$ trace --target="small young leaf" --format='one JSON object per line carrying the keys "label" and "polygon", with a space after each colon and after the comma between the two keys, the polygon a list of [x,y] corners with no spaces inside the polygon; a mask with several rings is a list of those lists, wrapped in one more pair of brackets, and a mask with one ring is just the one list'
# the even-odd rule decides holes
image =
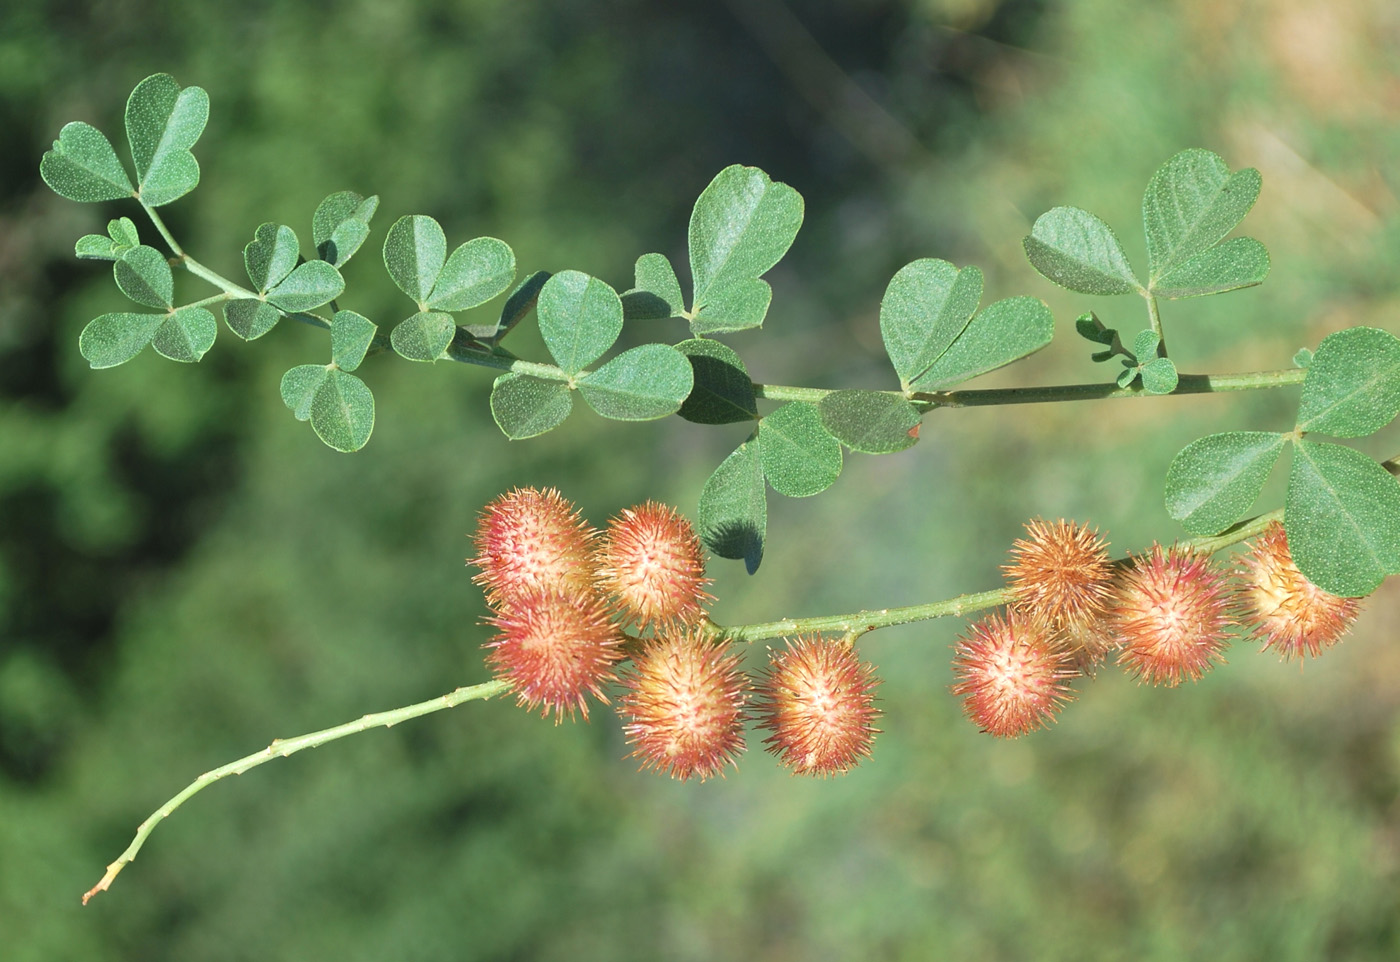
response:
{"label": "small young leaf", "polygon": [[540,291],[551,275],[548,271],[537,271],[523,279],[510,294],[503,305],[499,320],[493,324],[462,325],[464,329],[475,338],[485,342],[498,342],[526,317],[531,310],[535,308]]}
{"label": "small young leaf", "polygon": [[509,438],[517,440],[541,435],[562,424],[571,412],[573,403],[570,389],[565,382],[547,380],[529,375],[508,372],[497,378],[493,385],[490,400],[493,417],[500,428]]}
{"label": "small young leaf", "polygon": [[259,299],[240,298],[226,302],[224,309],[226,323],[233,332],[245,340],[253,340],[269,332],[276,324],[282,315],[275,307]]}
{"label": "small young leaf", "polygon": [[244,257],[247,274],[255,289],[263,294],[280,284],[296,267],[299,254],[299,244],[296,234],[290,227],[277,225],[269,222],[259,226],[255,232],[255,237],[244,249]]}
{"label": "small young leaf", "polygon": [[312,218],[312,237],[319,259],[324,260],[339,268],[351,258],[368,236],[369,223],[377,208],[379,200],[377,195],[366,198],[352,191],[341,191],[328,196],[318,206]]}
{"label": "small young leaf", "polygon": [[854,451],[873,455],[892,453],[907,449],[917,442],[922,417],[918,409],[905,399],[891,393],[859,390],[842,390],[826,395],[818,405],[823,426],[841,442]]}
{"label": "small young leaf", "polygon": [[1155,358],[1142,366],[1141,375],[1143,388],[1146,393],[1156,395],[1169,394],[1175,390],[1179,382],[1179,374],[1172,360],[1168,358]]}
{"label": "small young leaf", "polygon": [[599,368],[578,376],[578,388],[584,399],[599,415],[616,420],[636,421],[656,419],[676,412],[693,389],[692,365],[685,356],[669,345],[653,343],[633,348],[617,356]]}
{"label": "small young leaf", "polygon": [[1400,572],[1400,484],[1385,468],[1359,451],[1335,444],[1301,440],[1295,443],[1295,454],[1286,498],[1285,523],[1292,559],[1310,580],[1332,594],[1350,597],[1370,594],[1387,575]]}
{"label": "small young leaf", "polygon": [[674,270],[668,258],[658,252],[641,255],[634,267],[634,288],[621,295],[626,320],[651,320],[681,316],[684,310],[683,295]]}
{"label": "small young leaf", "polygon": [[983,283],[982,271],[972,266],[960,270],[946,260],[920,259],[901,268],[889,282],[880,306],[880,329],[887,352],[905,390],[919,389],[926,374],[967,326],[981,298]]}
{"label": "small young leaf", "polygon": [[1209,249],[1180,265],[1156,281],[1150,291],[1156,296],[1169,299],[1177,299],[1214,294],[1259,285],[1267,276],[1270,269],[1270,258],[1264,245],[1253,238],[1243,237],[1232,239]]}
{"label": "small young leaf", "polygon": [[335,450],[346,453],[357,451],[366,444],[373,430],[375,415],[373,394],[360,378],[340,370],[325,370],[325,376],[312,396],[309,409],[309,418],[314,431],[325,444]]}
{"label": "small young leaf", "polygon": [[758,414],[752,382],[741,358],[729,347],[715,340],[701,338],[683,341],[675,349],[688,358],[693,372],[693,388],[677,413],[686,420],[704,424],[720,424],[757,420]]}
{"label": "small young leaf", "polygon": [[446,239],[441,227],[433,218],[423,215],[407,215],[398,219],[389,230],[384,243],[383,255],[387,271],[399,289],[421,306],[425,305],[446,259]]}
{"label": "small young leaf", "polygon": [[749,575],[755,573],[762,560],[766,530],[766,495],[759,437],[757,431],[723,461],[703,486],[698,509],[698,525],[701,539],[709,550],[719,557],[744,560]]}
{"label": "small young leaf", "polygon": [[326,261],[315,260],[301,263],[282,281],[266,294],[268,302],[288,313],[308,311],[332,301],[343,292],[345,285],[343,277],[336,268]]}
{"label": "small young leaf", "polygon": [[1230,432],[1211,435],[1193,442],[1180,451],[1173,460],[1166,476],[1165,503],[1169,515],[1180,522],[1189,533],[1199,536],[1212,536],[1224,530],[1241,517],[1257,499],[1284,446],[1285,436],[1275,432]]}
{"label": "small young leaf", "polygon": [[1305,370],[1310,367],[1314,355],[1311,349],[1305,347],[1299,349],[1294,355],[1292,360],[1295,366]]}
{"label": "small young leaf", "polygon": [[492,237],[480,237],[460,245],[447,260],[436,280],[427,303],[431,309],[443,311],[457,311],[470,309],[490,300],[509,288],[515,277],[516,265],[513,250],[504,242]]}
{"label": "small young leaf", "polygon": [[1139,364],[1145,364],[1157,357],[1160,337],[1156,332],[1149,329],[1145,329],[1139,332],[1134,338],[1132,353]]}
{"label": "small young leaf", "polygon": [[106,136],[89,124],[73,121],[63,127],[52,148],[43,155],[40,166],[41,178],[60,196],[79,202],[96,202],[131,197],[134,192],[131,182]]}
{"label": "small young leaf", "polygon": [[623,328],[623,315],[621,302],[614,290],[603,281],[578,271],[566,270],[550,277],[541,290],[537,304],[540,331],[553,358],[567,374],[573,375],[599,358],[615,343]]}
{"label": "small young leaf", "polygon": [[1137,380],[1141,372],[1140,368],[1125,361],[1125,368],[1118,375],[1116,379],[1117,386],[1122,389],[1127,389],[1133,385]]}
{"label": "small young leaf", "polygon": [[356,370],[362,362],[377,332],[377,326],[362,315],[350,310],[340,310],[332,317],[331,334],[332,362],[342,371],[350,372]]}
{"label": "small young leaf", "polygon": [[694,287],[692,305],[694,334],[741,330],[762,324],[772,290],[759,278],[776,264],[790,247],[803,220],[803,198],[790,186],[774,181],[757,168],[732,165],[719,173],[697,199],[689,225],[689,254]]}
{"label": "small young leaf", "polygon": [[119,250],[129,249],[139,245],[139,236],[135,223],[129,218],[124,216],[109,221],[107,227],[108,235]]}
{"label": "small young leaf", "polygon": [[304,421],[310,419],[313,400],[317,391],[329,375],[330,368],[324,365],[306,364],[292,368],[285,373],[280,384],[280,393],[285,405],[292,411],[297,420]]}
{"label": "small young leaf", "polygon": [[167,316],[151,337],[151,343],[156,352],[172,360],[188,363],[197,362],[214,344],[217,334],[217,321],[212,313],[201,307],[184,307]]}
{"label": "small young leaf", "polygon": [[1239,223],[1252,207],[1259,193],[1261,181],[1259,172],[1252,168],[1231,173],[1225,161],[1211,151],[1195,148],[1178,152],[1155,172],[1143,197],[1143,214],[1147,240],[1151,286],[1176,268],[1220,241]]}
{"label": "small young leaf", "polygon": [[1023,243],[1028,260],[1046,278],[1063,287],[1080,293],[1111,295],[1140,292],[1141,288],[1113,231],[1101,220],[1089,212],[1073,207],[1057,207],[1039,216]]}
{"label": "small young leaf", "polygon": [[115,261],[126,248],[119,248],[110,237],[94,234],[88,234],[79,238],[75,245],[75,255],[80,259],[87,259]]}
{"label": "small young leaf", "polygon": [[995,301],[977,313],[947,351],[921,377],[918,384],[919,390],[940,390],[1014,362],[1043,348],[1052,340],[1054,329],[1053,315],[1046,304],[1036,297],[1017,296]]}
{"label": "small young leaf", "polygon": [[790,402],[765,417],[759,422],[758,436],[760,441],[763,468],[769,484],[779,493],[792,497],[804,497],[814,495],[828,488],[839,476],[842,466],[841,444],[826,429],[816,406],[803,402]]}
{"label": "small young leaf", "polygon": [[403,357],[410,360],[430,362],[441,358],[458,330],[451,315],[438,312],[419,312],[398,323],[391,332],[391,344],[395,351]]}
{"label": "small young leaf", "polygon": [[1361,437],[1379,430],[1400,414],[1400,339],[1386,331],[1367,327],[1355,327],[1331,334],[1322,341],[1308,366],[1300,401],[1297,426],[1302,431],[1315,431],[1341,438]]}
{"label": "small young leaf", "polygon": [[126,296],[137,303],[154,308],[169,308],[173,306],[173,274],[165,257],[157,249],[142,245],[124,252],[114,265],[114,276],[118,286]]}
{"label": "small young leaf", "polygon": [[169,315],[163,314],[131,313],[108,313],[90,321],[84,328],[80,336],[79,346],[81,355],[88,360],[93,369],[110,368],[124,363],[139,354]]}
{"label": "small young leaf", "polygon": [[126,129],[137,173],[140,198],[152,208],[172,202],[197,186],[200,173],[199,166],[191,151],[202,132],[208,119],[209,103],[207,92],[198,87],[181,88],[169,74],[155,74],[140,82],[129,97],[125,113]]}
{"label": "small young leaf", "polygon": [[1092,342],[1110,346],[1119,343],[1116,329],[1106,328],[1093,312],[1086,312],[1078,317],[1075,322],[1076,332],[1082,337]]}

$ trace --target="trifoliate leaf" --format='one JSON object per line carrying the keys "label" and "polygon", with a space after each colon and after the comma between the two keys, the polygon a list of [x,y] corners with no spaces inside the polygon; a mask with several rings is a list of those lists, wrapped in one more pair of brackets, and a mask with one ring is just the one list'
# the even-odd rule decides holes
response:
{"label": "trifoliate leaf", "polygon": [[746,329],[762,325],[772,291],[760,278],[778,262],[791,245],[803,220],[803,198],[790,186],[771,180],[766,173],[756,168],[733,165],[720,172],[697,199],[689,225],[689,249],[693,286],[691,331],[696,335]]}
{"label": "trifoliate leaf", "polygon": [[1053,316],[1047,305],[1037,297],[1017,296],[996,301],[977,313],[950,347],[918,380],[919,390],[940,390],[1014,362],[1045,347],[1052,340],[1054,328]]}
{"label": "trifoliate leaf", "polygon": [[328,196],[318,206],[312,218],[312,238],[319,258],[339,268],[349,260],[368,236],[370,220],[377,209],[379,200],[377,195],[366,198],[352,191],[341,191]]}
{"label": "trifoliate leaf", "polygon": [[839,476],[842,466],[841,444],[825,429],[817,406],[803,402],[790,402],[764,417],[759,423],[758,433],[764,472],[769,484],[779,493],[792,497],[804,497],[814,495],[828,488]]}
{"label": "trifoliate leaf", "polygon": [[948,349],[968,324],[979,303],[983,286],[982,272],[972,265],[960,270],[946,260],[920,259],[900,269],[889,282],[880,306],[880,328],[886,350],[905,390],[921,389],[928,371]]}
{"label": "trifoliate leaf", "polygon": [[536,307],[541,333],[551,354],[561,369],[571,375],[593,363],[611,347],[621,333],[623,322],[622,305],[615,291],[603,281],[578,271],[568,270],[551,276],[541,290]]}
{"label": "trifoliate leaf", "polygon": [[1023,242],[1028,260],[1043,276],[1065,288],[1082,293],[1105,295],[1137,293],[1141,288],[1113,231],[1101,220],[1089,212],[1073,207],[1056,207],[1040,216]]}
{"label": "trifoliate leaf", "polygon": [[1168,514],[1195,536],[1214,536],[1232,525],[1253,505],[1278,459],[1286,440],[1284,435],[1274,432],[1230,432],[1211,435],[1193,442],[1180,451],[1173,460],[1166,476],[1165,501]]}
{"label": "trifoliate leaf", "polygon": [[676,349],[689,359],[693,375],[693,388],[677,413],[686,420],[704,424],[725,424],[758,419],[758,415],[753,385],[741,358],[729,347],[715,340],[702,338],[688,340],[676,345]]}
{"label": "trifoliate leaf", "polygon": [[668,258],[658,253],[643,254],[637,261],[634,270],[634,287],[621,296],[626,321],[639,320],[663,319],[682,315],[684,309],[683,296],[678,279]]}
{"label": "trifoliate leaf", "polygon": [[40,166],[41,178],[60,196],[79,202],[94,202],[119,199],[132,196],[134,189],[111,144],[99,130],[81,121],[65,124],[52,148],[43,155]]}
{"label": "trifoliate leaf", "polygon": [[922,417],[918,409],[904,398],[889,393],[859,390],[842,390],[826,395],[818,406],[823,426],[835,437],[852,450],[868,454],[887,454],[903,450],[917,443]]}
{"label": "trifoliate leaf", "polygon": [[1159,282],[1172,271],[1219,242],[1239,223],[1252,207],[1259,193],[1261,181],[1259,172],[1252,168],[1231,173],[1225,161],[1211,151],[1194,148],[1181,151],[1166,162],[1154,174],[1143,197],[1143,214],[1148,246],[1150,288],[1155,290],[1164,286]]}
{"label": "trifoliate leaf", "polygon": [[114,276],[118,286],[126,296],[137,303],[154,308],[169,308],[173,306],[173,273],[164,255],[154,248],[142,245],[124,252],[114,264]]}
{"label": "trifoliate leaf", "polygon": [[1302,572],[1319,587],[1336,595],[1352,597],[1371,593],[1387,575],[1400,572],[1400,483],[1379,464],[1357,450],[1334,444],[1303,440],[1295,443],[1294,461],[1286,498],[1285,523],[1291,556]]}
{"label": "trifoliate leaf", "polygon": [[470,309],[485,303],[508,289],[515,278],[516,263],[513,251],[505,242],[491,237],[480,237],[460,245],[447,260],[437,278],[427,302],[431,309],[443,311],[457,311]]}
{"label": "trifoliate leaf", "polygon": [[571,412],[573,403],[570,389],[565,382],[547,380],[529,375],[508,372],[497,378],[493,385],[490,401],[493,417],[500,428],[510,439],[526,439],[546,433],[564,422]]}
{"label": "trifoliate leaf", "polygon": [[331,325],[332,362],[342,371],[350,372],[356,370],[363,360],[377,332],[377,326],[363,316],[353,311],[341,310],[334,314]]}
{"label": "trifoliate leaf", "polygon": [[384,243],[383,253],[386,269],[395,283],[403,292],[420,305],[425,305],[446,259],[446,239],[441,227],[433,218],[423,215],[408,215],[398,219],[389,230]]}
{"label": "trifoliate leaf", "polygon": [[691,364],[685,356],[669,345],[652,343],[633,348],[619,355],[597,369],[580,374],[577,386],[584,399],[599,415],[616,420],[636,421],[656,419],[676,412],[691,392],[693,383]]}
{"label": "trifoliate leaf", "polygon": [[766,493],[759,438],[756,432],[723,461],[703,486],[698,509],[698,526],[701,539],[709,550],[719,557],[744,560],[749,575],[755,573],[762,560],[766,530]]}
{"label": "trifoliate leaf", "polygon": [[1297,425],[1300,430],[1318,432],[1344,438],[1361,437],[1379,430],[1400,414],[1400,339],[1386,331],[1367,327],[1354,327],[1330,335],[1322,341],[1308,366],[1301,394]]}
{"label": "trifoliate leaf", "polygon": [[1270,258],[1263,244],[1253,238],[1243,237],[1226,241],[1201,253],[1170,271],[1155,282],[1150,291],[1157,297],[1176,299],[1214,294],[1259,285],[1267,276],[1270,269]]}
{"label": "trifoliate leaf", "polygon": [[181,88],[169,74],[155,74],[140,82],[129,97],[125,113],[126,129],[137,173],[139,194],[144,203],[154,207],[172,202],[197,186],[200,174],[199,166],[191,151],[202,132],[208,119],[209,103],[207,92],[198,87]]}

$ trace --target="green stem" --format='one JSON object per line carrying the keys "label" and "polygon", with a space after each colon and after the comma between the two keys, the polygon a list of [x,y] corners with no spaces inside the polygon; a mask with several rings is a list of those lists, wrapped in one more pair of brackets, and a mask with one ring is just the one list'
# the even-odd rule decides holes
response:
{"label": "green stem", "polygon": [[295,753],[377,727],[387,728],[404,721],[456,706],[465,702],[490,698],[507,692],[509,687],[504,681],[496,680],[474,686],[459,688],[448,694],[415,704],[383,712],[365,715],[353,721],[319,731],[274,741],[264,749],[203,774],[149,816],[139,827],[132,841],[119,858],[108,866],[102,879],[82,897],[85,905],[93,895],[107,889],[120,871],[133,860],[154,828],[190,798],[208,786],[231,775],[238,775],[274,759],[287,757]]}
{"label": "green stem", "polygon": [[[1158,336],[1157,357],[1167,357],[1167,349],[1161,323],[1157,299],[1151,293],[1144,293],[1147,305],[1151,330]],[[1148,363],[1140,357],[1138,361],[1143,364]]]}
{"label": "green stem", "polygon": [[216,272],[205,267],[185,252],[172,235],[155,209],[140,200],[141,205],[157,230],[170,249],[176,256],[178,263],[191,273],[225,292],[232,297],[254,299],[258,297],[256,293],[232,282]]}

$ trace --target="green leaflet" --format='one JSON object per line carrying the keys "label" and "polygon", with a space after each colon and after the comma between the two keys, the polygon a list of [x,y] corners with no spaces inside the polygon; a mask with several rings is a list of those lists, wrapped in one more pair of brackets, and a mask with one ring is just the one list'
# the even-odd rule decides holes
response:
{"label": "green leaflet", "polygon": [[368,387],[356,376],[331,367],[319,365],[300,365],[284,373],[280,387],[282,399],[298,420],[309,420],[317,436],[329,447],[345,453],[359,450],[366,444],[373,430],[375,413],[373,396]]}
{"label": "green leaflet", "polygon": [[529,275],[517,284],[503,305],[499,320],[495,323],[464,325],[464,329],[474,337],[484,342],[499,342],[535,308],[540,291],[551,275],[548,271],[538,271]]}
{"label": "green leaflet", "polygon": [[271,330],[283,315],[273,306],[260,299],[241,298],[226,302],[224,309],[225,322],[233,332],[245,340],[252,340],[262,336]]}
{"label": "green leaflet", "polygon": [[1270,270],[1270,259],[1265,245],[1252,238],[1244,237],[1228,240],[1197,255],[1174,269],[1156,281],[1151,289],[1153,296],[1175,299],[1215,294],[1257,285],[1263,282]]}
{"label": "green leaflet", "polygon": [[1386,331],[1367,327],[1356,327],[1334,333],[1324,339],[1309,360],[1300,400],[1297,428],[1304,431],[1315,431],[1343,438],[1361,437],[1376,432],[1400,414],[1400,339]]}
{"label": "green leaflet", "polygon": [[698,509],[698,526],[701,539],[712,553],[722,558],[743,559],[749,575],[755,573],[762,560],[766,530],[766,494],[759,436],[756,432],[722,462],[703,486]]}
{"label": "green leaflet", "polygon": [[843,463],[840,443],[826,429],[816,406],[802,402],[791,402],[777,409],[759,422],[758,437],[760,442],[763,470],[769,484],[779,493],[792,497],[804,497],[817,494],[829,487],[839,476]]}
{"label": "green leaflet", "polygon": [[960,270],[949,262],[937,259],[920,259],[900,268],[888,285],[880,305],[880,328],[885,347],[905,390],[918,389],[927,372],[962,332],[976,310],[982,294],[983,280],[981,271],[971,266]]}
{"label": "green leaflet", "polygon": [[83,122],[71,122],[63,127],[52,148],[43,155],[40,166],[41,178],[59,195],[78,202],[96,202],[130,197],[134,192],[131,182],[109,141],[99,130]]}
{"label": "green leaflet", "polygon": [[81,237],[75,245],[75,256],[84,259],[95,259],[115,261],[125,252],[139,245],[139,237],[134,223],[126,216],[109,221],[106,236],[92,234]]}
{"label": "green leaflet", "polygon": [[681,316],[684,310],[683,295],[673,267],[668,258],[658,252],[641,255],[636,262],[634,270],[634,287],[621,296],[626,321],[662,319]]}
{"label": "green leaflet", "polygon": [[308,311],[328,303],[338,297],[344,290],[344,280],[335,267],[326,261],[315,260],[302,263],[266,294],[266,300],[287,314]]}
{"label": "green leaflet", "polygon": [[676,350],[689,358],[693,376],[693,388],[677,413],[686,420],[704,424],[725,424],[759,419],[752,382],[741,358],[730,348],[714,339],[697,338],[676,344]]}
{"label": "green leaflet", "polygon": [[1400,572],[1400,484],[1385,468],[1359,451],[1336,444],[1300,440],[1296,444],[1285,509],[1285,522],[1292,559],[1309,579],[1325,590],[1341,596],[1363,596],[1373,591],[1387,575]]}
{"label": "green leaflet", "polygon": [[1247,214],[1257,199],[1261,184],[1260,172],[1251,168],[1232,173],[1223,159],[1211,151],[1195,148],[1181,151],[1164,163],[1154,174],[1144,194],[1142,207],[1149,262],[1149,286],[1162,297],[1189,296],[1165,293],[1173,285],[1164,281],[1173,271],[1221,241]]}
{"label": "green leaflet", "polygon": [[363,360],[377,332],[377,326],[357,312],[342,310],[335,313],[332,319],[331,332],[332,362],[343,371],[350,372],[356,370]]}
{"label": "green leaflet", "polygon": [[1193,535],[1208,536],[1220,533],[1240,518],[1256,500],[1283,449],[1287,437],[1276,432],[1229,432],[1211,435],[1193,442],[1177,454],[1168,470],[1165,488],[1165,502],[1168,513]]}
{"label": "green leaflet", "polygon": [[406,215],[396,220],[387,233],[383,249],[383,256],[387,271],[401,291],[420,305],[425,305],[446,259],[446,237],[437,221],[425,215]]}
{"label": "green leaflet", "polygon": [[525,439],[543,434],[562,424],[572,411],[572,396],[567,383],[542,379],[532,376],[509,372],[497,378],[493,385],[490,400],[493,417],[503,433],[512,439]]}
{"label": "green leaflet", "polygon": [[244,247],[244,258],[247,275],[257,292],[264,293],[280,284],[296,267],[299,254],[299,242],[292,228],[265,222],[256,229],[254,239]]}
{"label": "green leaflet", "polygon": [[885,392],[857,390],[844,390],[825,395],[818,406],[822,424],[838,440],[854,451],[869,454],[884,454],[902,451],[917,443],[922,416],[917,408],[902,397]]}
{"label": "green leaflet", "polygon": [[979,311],[949,348],[919,379],[918,390],[940,390],[1009,364],[1041,349],[1050,343],[1054,329],[1053,315],[1046,304],[1038,298],[1019,296],[999,300]]}
{"label": "green leaflet", "polygon": [[187,363],[197,362],[214,344],[217,334],[217,321],[212,313],[201,307],[183,307],[166,316],[162,324],[156,329],[151,338],[152,347],[160,354],[169,359]]}
{"label": "green leaflet", "polygon": [[150,343],[152,337],[168,314],[128,313],[106,313],[91,321],[84,327],[79,340],[80,352],[93,369],[110,368],[124,363],[134,357]]}
{"label": "green leaflet", "polygon": [[771,288],[759,278],[776,264],[790,247],[803,220],[803,198],[790,186],[770,180],[767,174],[756,168],[733,165],[720,172],[698,197],[689,225],[689,256],[694,285],[691,329],[697,335],[746,329],[762,325],[771,296]]}
{"label": "green leaflet", "polygon": [[191,151],[202,132],[208,119],[209,103],[207,92],[198,87],[182,88],[169,74],[157,74],[142,80],[132,92],[126,105],[125,122],[138,180],[138,189],[141,200],[150,206],[157,207],[174,201],[197,186],[200,174],[199,166]]}
{"label": "green leaflet", "polygon": [[584,399],[598,414],[611,419],[633,421],[656,419],[676,412],[691,392],[693,381],[691,365],[687,358],[671,346],[663,344],[645,344],[620,354],[596,370],[583,373],[578,379],[578,388]]}
{"label": "green leaflet", "polygon": [[1113,231],[1101,220],[1089,212],[1073,207],[1056,207],[1040,216],[1023,242],[1026,254],[1032,265],[1046,278],[1063,287],[1077,292],[1100,295],[1137,293],[1142,290]]}
{"label": "green leaflet", "polygon": [[457,328],[451,315],[438,312],[419,312],[398,323],[391,332],[391,345],[398,354],[406,359],[425,362],[435,361],[442,357],[455,336]]}
{"label": "green leaflet", "polygon": [[512,249],[502,241],[491,237],[479,237],[460,245],[448,258],[436,279],[427,302],[429,308],[442,311],[457,311],[470,309],[486,302],[509,289],[515,277],[516,265]]}
{"label": "green leaflet", "polygon": [[541,290],[536,307],[540,330],[551,355],[566,374],[573,375],[600,358],[617,340],[623,325],[623,308],[615,291],[603,281],[578,271],[566,270],[550,277]]}
{"label": "green leaflet", "polygon": [[114,264],[114,277],[117,285],[126,296],[137,303],[149,307],[167,309],[173,307],[173,274],[165,257],[156,249],[142,245],[124,252]]}
{"label": "green leaflet", "polygon": [[312,238],[318,257],[338,268],[344,265],[357,251],[368,236],[370,220],[377,209],[379,200],[377,195],[366,198],[352,191],[340,191],[325,198],[318,206],[312,217]]}

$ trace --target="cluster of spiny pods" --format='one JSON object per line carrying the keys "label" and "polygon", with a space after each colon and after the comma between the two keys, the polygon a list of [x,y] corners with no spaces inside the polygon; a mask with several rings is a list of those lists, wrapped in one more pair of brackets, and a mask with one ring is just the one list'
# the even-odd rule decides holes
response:
{"label": "cluster of spiny pods", "polygon": [[1013,599],[1004,616],[995,614],[975,624],[956,648],[954,693],[964,696],[964,710],[984,731],[1011,738],[1045,726],[1070,696],[1069,680],[1089,674],[1115,652],[1118,664],[1145,683],[1175,687],[1184,679],[1199,680],[1215,663],[1221,663],[1232,632],[1240,628],[1285,659],[1316,656],[1339,641],[1359,613],[1360,600],[1332,595],[1309,581],[1292,561],[1283,527],[1274,522],[1255,538],[1234,569],[1222,569],[1188,547],[1156,545],[1127,564],[1110,561],[1107,544],[1091,528],[1064,521],[1036,521],[1027,524],[1027,537],[1012,544],[1012,563],[1004,567]]}
{"label": "cluster of spiny pods", "polygon": [[[588,713],[588,694],[607,704],[604,686],[617,683],[624,689],[618,708],[633,755],[646,767],[683,779],[721,774],[744,749],[744,725],[752,717],[768,734],[764,745],[796,774],[843,774],[870,754],[877,717],[874,667],[859,660],[850,639],[800,635],[771,655],[766,670],[750,678],[720,629],[708,620],[703,551],[691,524],[668,505],[650,502],[620,512],[601,533],[584,522],[575,506],[553,489],[520,488],[498,498],[483,509],[476,535],[475,581],[483,586],[497,633],[487,644],[489,665],[525,706],[556,718]],[[1005,609],[974,624],[956,646],[954,693],[963,697],[965,712],[983,731],[1008,738],[1044,727],[1071,696],[1070,680],[1092,674],[1110,655],[1144,682],[1170,686],[1198,678],[1222,659],[1232,631],[1241,626],[1285,658],[1317,655],[1340,640],[1356,616],[1360,603],[1316,588],[1293,564],[1282,527],[1275,523],[1256,538],[1234,571],[1222,569],[1189,548],[1155,546],[1129,563],[1110,561],[1106,542],[1085,525],[1033,521],[1013,547],[1006,572],[1012,599]]]}
{"label": "cluster of spiny pods", "polygon": [[788,641],[758,678],[745,675],[740,658],[704,614],[709,597],[701,545],[690,523],[670,507],[652,501],[620,512],[601,533],[587,526],[574,506],[553,489],[520,488],[495,499],[483,510],[476,535],[475,580],[484,587],[498,634],[488,642],[488,664],[512,689],[522,705],[556,716],[588,714],[587,694],[607,703],[603,685],[619,682],[625,690],[618,707],[633,754],[644,766],[682,779],[720,774],[745,749],[744,724],[752,716],[769,734],[765,744],[792,772],[826,776],[845,772],[870,753],[875,718],[873,666],[861,663],[850,642],[805,635]]}

